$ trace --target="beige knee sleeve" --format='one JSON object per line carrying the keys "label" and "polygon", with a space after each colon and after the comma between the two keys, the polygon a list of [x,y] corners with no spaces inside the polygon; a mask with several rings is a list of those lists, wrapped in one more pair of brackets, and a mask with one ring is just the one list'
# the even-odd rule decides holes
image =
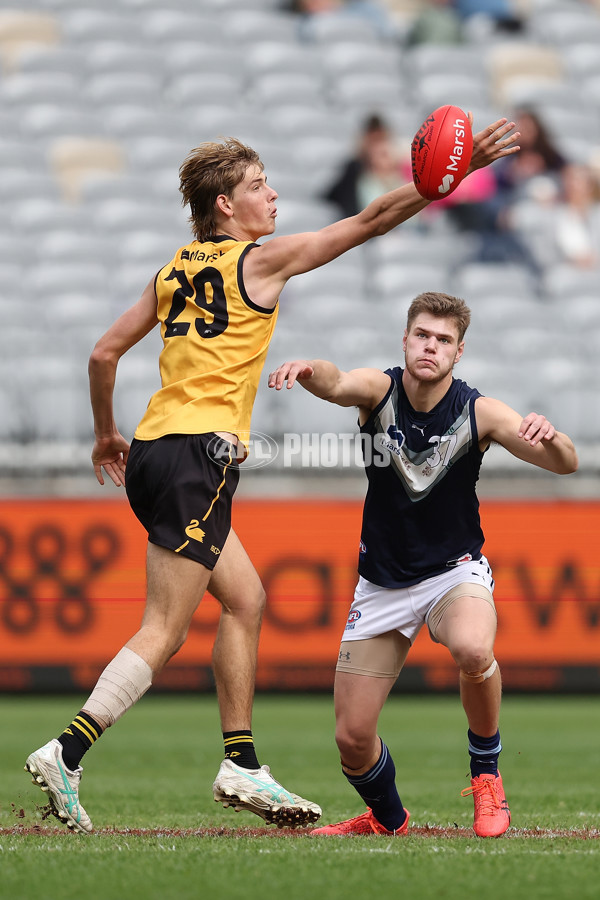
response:
{"label": "beige knee sleeve", "polygon": [[494,658],[490,666],[485,671],[477,673],[466,673],[461,670],[460,675],[463,679],[471,683],[481,683],[488,679],[493,675],[497,668],[497,662]]}
{"label": "beige knee sleeve", "polygon": [[124,646],[103,671],[92,693],[82,708],[106,728],[113,724],[130,708],[137,702],[150,687],[152,682],[152,669],[138,654]]}

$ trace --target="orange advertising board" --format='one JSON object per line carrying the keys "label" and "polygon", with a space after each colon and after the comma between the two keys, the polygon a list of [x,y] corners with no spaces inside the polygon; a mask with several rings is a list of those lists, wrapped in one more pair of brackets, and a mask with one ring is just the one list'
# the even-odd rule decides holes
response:
{"label": "orange advertising board", "polygon": [[[124,500],[96,501],[28,499],[0,503],[0,690],[88,689],[111,657],[138,628],[143,609],[146,535]],[[597,690],[600,685],[600,502],[528,501],[484,501],[481,514],[487,539],[485,549],[494,571],[499,622],[496,652],[507,688]],[[257,685],[259,689],[305,689],[331,687],[340,638],[354,589],[362,503],[358,501],[322,500],[244,500],[234,503],[234,525],[266,586],[268,601],[261,638]],[[211,688],[210,657],[220,606],[207,594],[196,613],[186,644],[157,680],[158,688]],[[398,683],[408,689],[455,688],[457,681],[456,669],[445,649],[431,642],[425,627],[417,639]]]}

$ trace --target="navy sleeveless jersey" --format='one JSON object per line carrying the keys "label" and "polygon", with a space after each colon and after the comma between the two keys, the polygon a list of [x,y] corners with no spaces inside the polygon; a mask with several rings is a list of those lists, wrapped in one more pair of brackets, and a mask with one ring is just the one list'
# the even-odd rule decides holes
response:
{"label": "navy sleeveless jersey", "polygon": [[384,587],[405,587],[441,573],[463,560],[480,558],[484,537],[481,528],[476,487],[483,455],[479,448],[474,403],[481,394],[459,379],[454,379],[446,395],[429,413],[415,411],[408,401],[402,383],[402,369],[398,367],[385,371],[392,379],[389,391],[361,428],[368,487],[364,506],[358,571],[366,580]]}

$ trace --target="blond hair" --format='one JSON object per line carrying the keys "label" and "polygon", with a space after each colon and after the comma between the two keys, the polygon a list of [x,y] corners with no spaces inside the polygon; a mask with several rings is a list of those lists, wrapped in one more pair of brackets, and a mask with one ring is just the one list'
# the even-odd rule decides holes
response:
{"label": "blond hair", "polygon": [[470,309],[462,299],[446,294],[438,292],[424,292],[417,296],[410,305],[407,316],[407,331],[409,331],[416,318],[422,313],[426,313],[438,318],[449,318],[455,322],[458,332],[458,344],[462,341],[469,325],[471,316]]}
{"label": "blond hair", "polygon": [[221,142],[205,142],[190,152],[179,169],[180,189],[183,205],[189,205],[191,214],[189,219],[195,238],[202,242],[216,233],[216,199],[221,194],[230,196],[234,189],[244,178],[249,166],[254,165],[262,171],[264,167],[256,151],[230,136]]}

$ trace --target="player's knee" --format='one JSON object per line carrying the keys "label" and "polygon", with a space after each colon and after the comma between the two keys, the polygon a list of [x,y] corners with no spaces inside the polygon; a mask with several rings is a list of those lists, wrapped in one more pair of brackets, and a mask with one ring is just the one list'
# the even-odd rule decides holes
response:
{"label": "player's knee", "polygon": [[453,657],[462,674],[478,674],[487,670],[494,661],[494,656],[493,647],[484,642],[477,644],[469,644],[453,649]]}
{"label": "player's knee", "polygon": [[261,582],[261,584],[257,588],[254,593],[254,608],[257,615],[262,618],[262,616],[266,606],[267,598],[266,592]]}
{"label": "player's knee", "polygon": [[232,598],[223,599],[219,596],[219,601],[225,614],[232,616],[240,621],[253,622],[260,622],[262,618],[266,605],[267,597],[261,582],[250,585],[244,586],[243,590],[238,593]]}
{"label": "player's knee", "polygon": [[169,659],[173,657],[182,647],[186,641],[189,629],[189,626],[184,627],[186,628],[171,631],[167,636],[166,643],[166,649]]}
{"label": "player's knee", "polygon": [[172,616],[145,624],[142,629],[145,634],[146,640],[150,642],[157,653],[159,652],[164,661],[163,665],[178,652],[186,641],[191,621]]}
{"label": "player's knee", "polygon": [[479,684],[484,682],[493,676],[498,667],[495,658],[493,658],[489,666],[480,668],[476,670],[465,670],[461,669],[460,674],[462,680],[470,683]]}
{"label": "player's knee", "polygon": [[259,583],[247,591],[242,606],[242,615],[245,621],[252,627],[260,627],[267,600],[266,593],[261,583]]}
{"label": "player's knee", "polygon": [[347,765],[353,768],[359,768],[363,765],[363,761],[369,756],[372,750],[373,739],[373,735],[360,728],[360,726],[354,727],[346,725],[336,727],[336,742],[343,764]]}

